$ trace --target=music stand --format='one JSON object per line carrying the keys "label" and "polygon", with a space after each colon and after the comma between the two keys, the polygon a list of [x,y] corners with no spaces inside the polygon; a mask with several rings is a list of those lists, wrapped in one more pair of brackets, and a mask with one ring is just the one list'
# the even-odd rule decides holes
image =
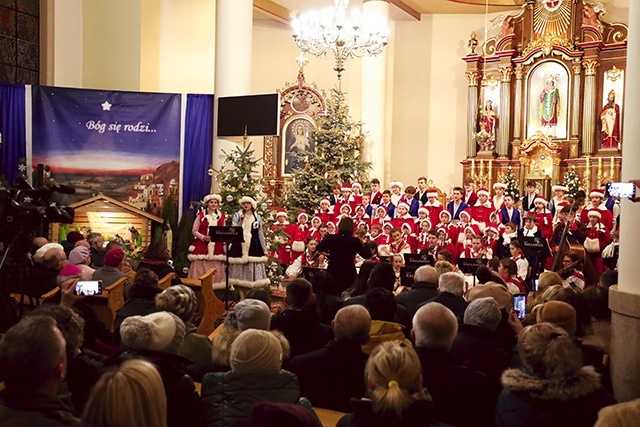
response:
{"label": "music stand", "polygon": [[422,254],[407,253],[403,254],[406,266],[414,266],[418,267],[423,265],[427,265],[434,266],[435,262],[434,258],[432,255],[424,253]]}
{"label": "music stand", "polygon": [[544,270],[544,260],[548,257],[552,256],[548,241],[544,237],[534,236],[520,236],[519,239],[523,251],[532,268],[532,281]]}
{"label": "music stand", "polygon": [[473,285],[475,288],[476,282],[476,272],[479,266],[486,266],[488,262],[488,258],[459,258],[457,262],[458,267],[465,275],[469,274],[473,275]]}
{"label": "music stand", "polygon": [[212,242],[223,242],[225,245],[225,289],[223,298],[225,305],[225,310],[229,310],[229,297],[231,297],[236,304],[238,302],[234,295],[231,293],[229,283],[229,243],[240,243],[244,242],[243,227],[225,226],[209,226],[209,236]]}
{"label": "music stand", "polygon": [[412,287],[415,280],[414,277],[415,272],[418,268],[418,266],[409,266],[405,267],[400,267],[400,285],[408,288]]}

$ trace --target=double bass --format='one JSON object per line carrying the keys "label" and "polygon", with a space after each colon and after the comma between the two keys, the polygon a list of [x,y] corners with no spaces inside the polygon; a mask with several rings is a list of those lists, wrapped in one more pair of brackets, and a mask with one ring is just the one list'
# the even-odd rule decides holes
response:
{"label": "double bass", "polygon": [[576,213],[578,208],[575,204],[569,212],[569,216],[566,221],[560,238],[558,243],[557,250],[551,270],[556,272],[564,279],[567,274],[575,267],[575,263],[566,267],[562,267],[562,260],[568,252],[573,252],[578,254],[579,258],[583,265],[583,273],[585,277],[586,285],[596,284],[598,281],[598,276],[589,258],[587,257],[585,248],[575,235],[570,232],[576,220]]}

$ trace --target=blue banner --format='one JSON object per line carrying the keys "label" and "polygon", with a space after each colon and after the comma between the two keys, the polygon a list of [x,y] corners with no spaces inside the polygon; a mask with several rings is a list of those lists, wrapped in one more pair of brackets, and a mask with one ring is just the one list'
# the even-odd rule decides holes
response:
{"label": "blue banner", "polygon": [[92,196],[100,192],[121,201],[126,201],[140,208],[150,207],[157,215],[169,196],[173,196],[174,200],[179,200],[180,122],[180,95],[170,94],[123,92],[34,86],[32,90],[33,131],[32,142],[33,167],[40,163],[47,165],[50,169],[51,177],[60,183],[74,186],[77,190],[75,195],[66,199],[65,203],[72,203]]}

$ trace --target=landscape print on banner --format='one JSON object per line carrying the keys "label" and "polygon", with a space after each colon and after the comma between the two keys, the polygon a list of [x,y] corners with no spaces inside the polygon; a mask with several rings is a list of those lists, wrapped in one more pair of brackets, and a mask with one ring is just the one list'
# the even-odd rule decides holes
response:
{"label": "landscape print on banner", "polygon": [[159,215],[168,198],[172,197],[177,205],[179,194],[180,129],[180,95],[172,94],[121,92],[34,86],[32,90],[33,127],[32,164],[35,169],[39,163],[50,167],[51,177],[59,183],[76,187],[75,195],[60,195],[58,201],[64,204],[71,204],[91,197],[100,193]]}

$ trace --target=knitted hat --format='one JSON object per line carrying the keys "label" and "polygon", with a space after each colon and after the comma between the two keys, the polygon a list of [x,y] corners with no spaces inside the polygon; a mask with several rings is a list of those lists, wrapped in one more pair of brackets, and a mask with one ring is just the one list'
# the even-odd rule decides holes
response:
{"label": "knitted hat", "polygon": [[254,405],[247,421],[247,427],[279,427],[283,426],[292,427],[323,427],[317,415],[311,410],[299,404],[287,403],[262,402]]}
{"label": "knitted hat", "polygon": [[197,309],[197,297],[192,289],[184,285],[177,285],[175,286],[171,286],[156,296],[156,306],[158,309],[172,313],[178,316],[183,322],[191,321]]}
{"label": "knitted hat", "polygon": [[222,199],[220,195],[216,194],[209,194],[203,198],[203,203],[206,204],[207,204],[209,200],[217,200],[219,204],[222,202]]}
{"label": "knitted hat", "polygon": [[236,318],[238,330],[243,331],[249,329],[270,330],[271,313],[269,307],[262,301],[248,298],[237,303],[233,312],[234,317]]}
{"label": "knitted hat", "polygon": [[279,371],[282,364],[282,347],[280,342],[272,332],[262,330],[250,329],[242,332],[238,336],[232,343],[230,351],[230,364],[232,371],[237,372],[264,371]]}
{"label": "knitted hat", "polygon": [[163,352],[177,354],[185,335],[185,326],[182,320],[173,313],[163,311],[143,316],[130,316],[123,321],[120,328],[120,332],[122,343],[124,347],[135,350],[146,350]]}
{"label": "knitted hat", "polygon": [[553,192],[558,191],[568,192],[568,188],[566,186],[562,185],[555,185],[551,188]]}
{"label": "knitted hat", "polygon": [[589,197],[597,197],[604,198],[605,196],[604,191],[600,189],[594,189],[590,192]]}
{"label": "knitted hat", "polygon": [[464,313],[464,324],[476,326],[486,329],[492,332],[496,330],[502,318],[501,312],[497,302],[493,297],[482,297],[474,300],[469,304]]}
{"label": "knitted hat", "polygon": [[249,196],[244,196],[239,200],[239,204],[242,204],[246,202],[251,204],[252,208],[255,209],[257,208],[257,204],[256,200]]}
{"label": "knitted hat", "polygon": [[494,183],[492,187],[493,187],[494,190],[498,188],[501,188],[506,189],[507,187],[508,186],[504,183],[500,182],[495,182],[497,183]]}
{"label": "knitted hat", "polygon": [[506,287],[494,282],[488,282],[485,284],[476,286],[469,290],[467,294],[467,301],[473,301],[482,298],[491,297],[496,301],[500,309],[506,308],[512,306],[512,297]]}
{"label": "knitted hat", "polygon": [[547,322],[554,324],[562,328],[571,336],[575,335],[576,327],[576,312],[573,306],[565,302],[559,301],[550,301],[543,304],[537,308],[537,312],[536,323]]}
{"label": "knitted hat", "polygon": [[44,257],[45,253],[51,249],[57,249],[64,250],[63,246],[58,243],[46,243],[37,250],[32,257],[35,262],[42,262]]}
{"label": "knitted hat", "polygon": [[76,231],[72,231],[67,234],[67,238],[66,240],[70,243],[75,245],[76,241],[84,240],[84,236],[80,232]]}
{"label": "knitted hat", "polygon": [[69,263],[59,272],[59,276],[73,276],[75,275],[82,274],[82,270],[76,265]]}
{"label": "knitted hat", "polygon": [[89,249],[84,246],[76,246],[69,254],[69,259],[70,263],[75,265],[84,263],[87,259],[89,257],[90,253]]}
{"label": "knitted hat", "polygon": [[483,187],[479,189],[478,189],[476,193],[479,197],[479,195],[484,195],[488,196],[490,195],[489,190]]}
{"label": "knitted hat", "polygon": [[107,252],[104,259],[104,265],[107,266],[115,267],[119,266],[122,262],[124,258],[124,254],[123,250],[119,248],[115,248]]}

